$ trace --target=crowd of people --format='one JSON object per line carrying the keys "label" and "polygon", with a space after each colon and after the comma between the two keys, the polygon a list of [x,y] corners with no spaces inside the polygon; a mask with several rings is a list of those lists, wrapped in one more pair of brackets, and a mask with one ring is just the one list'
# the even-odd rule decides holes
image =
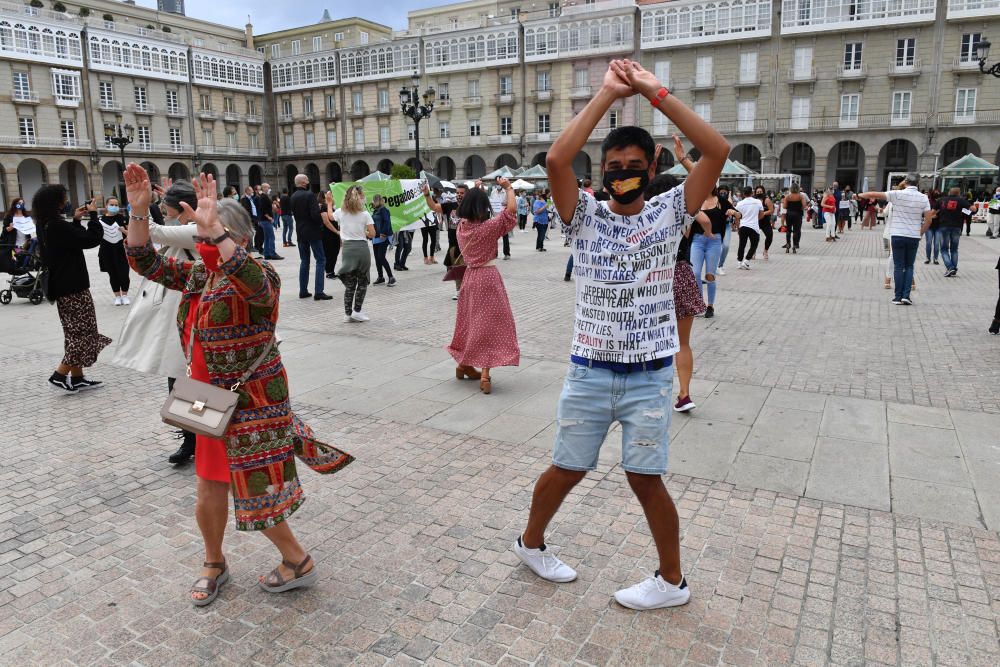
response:
{"label": "crowd of people", "polygon": [[[734,235],[739,270],[750,270],[759,250],[766,262],[776,233],[784,233],[785,253],[799,253],[803,222],[822,220],[827,243],[840,238],[856,219],[866,231],[884,219],[895,305],[912,305],[913,271],[920,240],[933,231],[949,278],[958,272],[958,238],[978,204],[953,189],[946,195],[921,193],[918,174],[909,174],[896,190],[853,194],[835,184],[810,198],[794,183],[780,194],[718,181],[730,149],[725,139],[636,62],[618,59],[610,64],[600,89],[560,133],[547,156],[550,191],[518,192],[502,177],[492,193],[481,183],[458,185],[453,193],[425,186],[423,194],[431,214],[420,229],[425,264],[437,264],[440,229],[448,232],[444,263],[458,303],[448,352],[454,361],[457,380],[477,380],[482,394],[493,392],[493,370],[521,363],[516,323],[497,260],[510,258],[510,234],[534,225],[536,252],[543,253],[550,228],[558,228],[571,253],[564,277],[575,282],[574,328],[566,377],[558,406],[552,463],[537,480],[525,526],[511,547],[518,559],[540,578],[557,583],[573,581],[578,573],[545,545],[546,529],[575,486],[595,467],[612,423],[622,424],[622,469],[643,510],[657,551],[657,567],[639,582],[613,594],[621,606],[641,610],[684,605],[691,598],[681,562],[678,513],[661,477],[667,470],[671,414],[696,408],[690,393],[694,317],[714,318],[718,283]],[[195,517],[204,542],[204,563],[189,593],[192,605],[210,605],[231,577],[223,546],[230,493],[237,530],[262,531],[280,554],[280,564],[257,580],[261,589],[274,594],[314,584],[319,570],[286,521],[304,501],[295,459],[322,474],[334,473],[354,460],[348,453],[321,442],[294,413],[276,334],[281,286],[275,266],[279,231],[283,248],[299,248],[298,296],[326,302],[325,280],[337,277],[344,287],[344,323],[369,322],[364,306],[374,263],[378,285],[395,286],[412,250],[413,231],[394,229],[391,213],[377,194],[368,200],[363,182],[349,186],[338,206],[331,192],[314,193],[306,174],[294,177],[295,192],[274,193],[268,185],[218,191],[212,175],[155,185],[136,163],[125,170],[127,202],[108,197],[101,212],[93,199],[64,217],[69,194],[61,184],[41,187],[27,211],[23,199],[13,201],[3,231],[21,253],[34,241],[46,270],[46,297],[56,303],[64,334],[64,355],[48,382],[67,395],[102,386],[83,374],[112,340],[99,332],[84,251],[95,247],[117,304],[130,307],[116,346],[115,364],[165,378],[173,400],[181,378],[236,395],[231,420],[216,438],[193,425],[179,434],[184,444],[169,459],[173,464],[194,460],[198,486]],[[597,190],[573,174],[573,161],[613,105],[636,94],[648,100],[698,149],[695,161],[675,135],[672,152],[688,174],[682,183],[656,172],[661,148],[642,127],[618,127],[601,144],[602,179]],[[1000,188],[987,200],[989,237],[1000,237]],[[130,269],[143,278],[135,303],[129,302]],[[191,413],[203,412],[207,398],[190,404]],[[671,406],[675,364],[680,392]],[[1000,331],[999,301],[990,332]],[[927,242],[927,262],[937,260]]]}

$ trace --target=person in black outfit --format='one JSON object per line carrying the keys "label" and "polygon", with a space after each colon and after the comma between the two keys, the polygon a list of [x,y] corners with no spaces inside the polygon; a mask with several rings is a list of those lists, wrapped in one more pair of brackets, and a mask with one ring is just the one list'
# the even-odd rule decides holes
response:
{"label": "person in black outfit", "polygon": [[279,200],[279,204],[281,213],[280,217],[282,226],[283,247],[294,247],[295,245],[292,241],[294,219],[291,212],[291,199],[287,189],[283,189]]}
{"label": "person in black outfit", "polygon": [[[94,305],[90,290],[89,274],[83,250],[97,247],[103,237],[103,229],[98,219],[95,202],[92,200],[74,211],[74,219],[68,223],[61,213],[68,200],[66,187],[60,184],[42,186],[35,195],[32,205],[38,237],[41,260],[47,274],[45,289],[47,300],[56,303],[64,335],[64,358],[48,381],[52,387],[66,394],[99,387],[103,383],[84,378],[83,368],[93,365],[102,349],[111,343],[111,339],[99,333]],[[81,222],[84,215],[90,216],[85,228]],[[141,219],[140,224],[148,224],[148,219]]]}
{"label": "person in black outfit", "polygon": [[397,236],[394,264],[393,269],[399,271],[406,271],[410,270],[406,266],[406,261],[412,249],[412,244],[413,232],[402,230],[395,235]]}
{"label": "person in black outfit", "polygon": [[239,201],[250,217],[255,230],[253,241],[253,247],[258,254],[264,255],[264,232],[260,224],[258,198],[254,193],[252,187],[248,186],[244,191],[244,195],[239,198]]}
{"label": "person in black outfit", "polygon": [[787,252],[797,253],[800,242],[804,210],[809,200],[800,190],[800,186],[796,183],[792,183],[789,193],[785,195],[781,203],[781,207],[784,212],[782,224],[786,229],[786,243],[784,247]]}
{"label": "person in black outfit", "polygon": [[962,196],[959,187],[952,187],[948,195],[937,199],[934,204],[938,226],[936,233],[941,257],[946,269],[944,277],[954,277],[958,271],[958,249],[963,225],[970,216],[966,212],[971,210],[971,202]]}
{"label": "person in black outfit", "polygon": [[755,189],[754,196],[762,202],[766,213],[764,217],[760,219],[759,225],[765,238],[763,257],[766,262],[768,259],[768,252],[773,240],[773,227],[772,223],[774,215],[774,207],[773,200],[767,194],[763,187],[759,186]]}
{"label": "person in black outfit", "polygon": [[271,200],[272,200],[270,185],[267,182],[260,185],[260,191],[256,196],[256,200],[259,217],[259,228],[262,232],[264,236],[263,244],[264,248],[265,259],[272,260],[281,260],[285,258],[277,254],[276,250],[274,213]]}
{"label": "person in black outfit", "polygon": [[[332,230],[325,225],[322,227],[322,240],[326,262],[325,274],[327,279],[333,279],[337,278],[335,267],[341,250],[342,242],[341,236],[339,231],[340,227],[339,222],[331,217],[330,222],[333,226]],[[325,193],[318,193],[316,196],[318,204],[321,210],[325,207]]]}
{"label": "person in black outfit", "polygon": [[106,200],[106,214],[99,217],[103,235],[99,249],[99,267],[101,271],[108,274],[111,289],[115,295],[115,305],[129,305],[128,293],[130,286],[130,271],[125,252],[123,235],[127,230],[127,222],[124,215],[120,211],[118,198],[111,197]]}
{"label": "person in black outfit", "polygon": [[382,284],[386,282],[385,273],[388,277],[388,286],[394,286],[396,282],[386,257],[390,241],[393,235],[390,212],[383,204],[382,196],[375,194],[372,200],[373,211],[372,216],[375,228],[375,236],[372,240],[375,261],[378,277],[374,284]]}
{"label": "person in black outfit", "polygon": [[[1000,335],[1000,295],[998,299],[993,320],[989,329],[989,333],[996,335]],[[995,267],[998,272],[998,278],[1000,278],[1000,259]]]}
{"label": "person in black outfit", "polygon": [[[291,208],[296,224],[296,231],[299,241],[300,268],[299,273],[299,298],[306,298],[312,295],[315,300],[329,300],[333,298],[323,292],[324,286],[326,259],[322,239],[322,232],[324,228],[336,230],[332,223],[333,211],[331,207],[322,213],[316,197],[309,189],[309,180],[306,174],[298,174],[295,178],[296,189],[290,200]],[[310,266],[310,252],[316,263],[315,280],[315,296],[308,291],[308,282]]]}

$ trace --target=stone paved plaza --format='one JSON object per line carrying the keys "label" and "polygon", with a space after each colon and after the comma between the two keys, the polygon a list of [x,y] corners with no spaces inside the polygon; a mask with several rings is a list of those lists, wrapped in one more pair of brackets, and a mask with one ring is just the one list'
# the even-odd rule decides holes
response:
{"label": "stone paved plaza", "polygon": [[[517,318],[524,357],[519,370],[496,370],[491,397],[454,380],[451,361],[441,348],[449,339],[455,309],[440,266],[425,267],[416,256],[396,288],[370,287],[367,324],[342,324],[341,287],[327,288],[337,299],[323,303],[296,299],[295,248],[278,265],[285,281],[280,328],[295,408],[325,439],[355,454],[357,462],[329,479],[302,472],[308,500],[293,520],[295,530],[321,566],[320,585],[275,598],[258,590],[255,577],[277,564],[264,537],[228,530],[227,553],[234,577],[211,607],[194,609],[186,596],[202,558],[193,512],[195,481],[192,467],[174,469],[164,460],[178,443],[157,417],[166,382],[110,366],[110,349],[91,373],[110,386],[81,396],[54,396],[43,381],[62,355],[56,309],[19,300],[0,309],[7,462],[0,473],[0,663],[13,665],[380,664],[1000,665],[1000,339],[985,334],[996,300],[998,241],[986,241],[978,224],[972,237],[962,237],[959,278],[944,280],[942,267],[918,265],[914,308],[893,307],[882,286],[881,232],[851,231],[836,245],[807,229],[800,255],[785,255],[777,240],[771,258],[747,272],[731,270],[720,281],[716,319],[694,323],[696,411],[674,416],[669,487],[680,509],[684,568],[693,596],[685,608],[638,613],[617,606],[610,594],[655,567],[655,552],[645,521],[617,463],[620,433],[609,435],[600,468],[575,489],[547,539],[581,575],[575,583],[558,585],[536,579],[508,550],[525,522],[533,481],[548,463],[571,326],[573,287],[561,280],[567,254],[553,231],[548,254],[533,252],[533,235],[514,234],[514,260],[500,263]],[[102,332],[116,337],[126,309],[116,307],[92,252],[94,290]]]}

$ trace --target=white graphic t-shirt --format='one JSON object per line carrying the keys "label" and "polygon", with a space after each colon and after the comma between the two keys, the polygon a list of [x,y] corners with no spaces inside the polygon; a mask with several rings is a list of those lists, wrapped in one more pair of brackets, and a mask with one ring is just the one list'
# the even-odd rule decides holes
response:
{"label": "white graphic t-shirt", "polygon": [[669,357],[679,349],[672,286],[677,246],[684,228],[691,221],[686,212],[683,184],[646,202],[641,213],[631,216],[613,214],[606,202],[599,202],[590,194],[581,190],[574,216],[568,227],[573,256],[576,287],[575,325],[570,354],[596,361],[634,363]]}

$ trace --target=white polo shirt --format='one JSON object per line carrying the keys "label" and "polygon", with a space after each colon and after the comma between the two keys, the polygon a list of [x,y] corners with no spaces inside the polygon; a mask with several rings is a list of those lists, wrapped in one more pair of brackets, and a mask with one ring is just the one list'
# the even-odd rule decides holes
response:
{"label": "white polo shirt", "polygon": [[896,236],[920,239],[924,213],[931,210],[928,197],[919,191],[916,186],[911,185],[902,190],[892,190],[885,193],[885,199],[893,205],[891,224],[889,232],[890,236]]}

